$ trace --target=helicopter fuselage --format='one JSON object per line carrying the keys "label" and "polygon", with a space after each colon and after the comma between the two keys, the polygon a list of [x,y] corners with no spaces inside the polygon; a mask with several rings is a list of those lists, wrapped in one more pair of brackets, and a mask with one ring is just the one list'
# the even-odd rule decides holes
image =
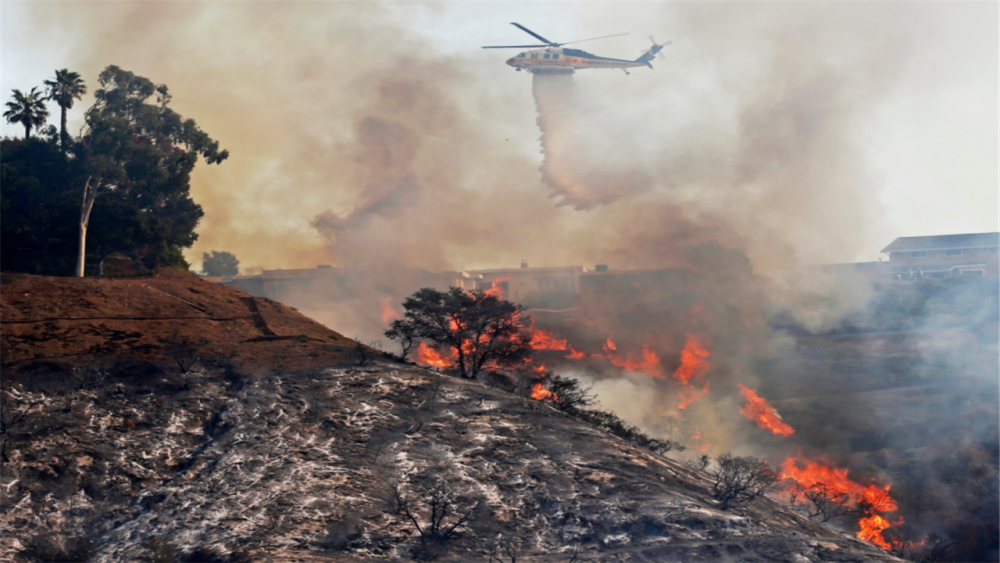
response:
{"label": "helicopter fuselage", "polygon": [[647,62],[625,60],[597,56],[578,49],[558,47],[550,47],[522,52],[506,61],[506,64],[518,70],[525,70],[531,73],[566,74],[582,69],[598,69],[602,68],[623,69],[634,67],[649,66]]}

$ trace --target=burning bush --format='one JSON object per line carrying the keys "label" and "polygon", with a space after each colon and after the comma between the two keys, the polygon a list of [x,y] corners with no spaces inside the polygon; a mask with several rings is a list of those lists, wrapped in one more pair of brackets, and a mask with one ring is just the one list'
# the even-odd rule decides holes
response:
{"label": "burning bush", "polygon": [[[475,378],[482,370],[520,366],[532,355],[531,335],[525,331],[526,325],[519,315],[525,309],[519,305],[503,300],[489,292],[474,290],[470,292],[453,287],[447,293],[424,287],[403,302],[404,318],[394,320],[385,334],[389,338],[403,342],[405,351],[407,342],[422,341],[431,343],[430,348],[422,342],[417,351],[430,357],[434,351],[432,366],[454,369],[462,378]],[[450,349],[451,355],[443,356],[434,349]]]}

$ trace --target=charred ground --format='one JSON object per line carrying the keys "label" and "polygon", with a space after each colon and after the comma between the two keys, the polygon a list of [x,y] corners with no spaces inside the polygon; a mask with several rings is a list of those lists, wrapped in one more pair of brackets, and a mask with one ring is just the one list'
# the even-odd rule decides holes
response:
{"label": "charred ground", "polygon": [[1,488],[4,557],[16,560],[359,560],[410,558],[421,545],[417,529],[392,507],[392,486],[417,494],[433,485],[447,487],[459,506],[477,506],[457,535],[435,555],[445,560],[484,559],[496,538],[520,537],[522,560],[663,561],[893,561],[893,557],[848,535],[815,524],[768,500],[744,510],[719,511],[704,473],[637,448],[534,401],[416,367],[382,360],[362,369],[353,365],[352,342],[283,306],[170,270],[151,277],[122,280],[66,279],[3,275],[5,457]]}

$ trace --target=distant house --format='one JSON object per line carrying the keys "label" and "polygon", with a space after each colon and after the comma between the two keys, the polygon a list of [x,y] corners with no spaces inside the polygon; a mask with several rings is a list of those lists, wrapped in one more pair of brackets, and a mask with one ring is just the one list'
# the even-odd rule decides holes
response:
{"label": "distant house", "polygon": [[504,298],[512,300],[520,300],[534,293],[561,293],[569,295],[575,295],[579,293],[579,277],[588,269],[582,266],[550,267],[530,267],[524,260],[519,268],[467,270],[466,273],[478,277],[476,289],[490,290],[495,283],[502,289]]}
{"label": "distant house", "polygon": [[634,306],[647,295],[667,295],[682,291],[696,289],[698,276],[692,269],[680,268],[638,270],[608,270],[606,266],[599,266],[595,271],[583,273],[579,278],[579,293],[583,316],[589,318],[598,318],[617,314],[630,307]]}
{"label": "distant house", "polygon": [[998,247],[1000,247],[1000,232],[985,233],[908,237],[899,237],[886,247],[881,252],[889,255],[889,266],[892,276],[896,279],[914,279],[922,277],[930,277],[941,278],[958,275],[975,275],[996,276],[1000,275],[1000,262],[998,262]]}

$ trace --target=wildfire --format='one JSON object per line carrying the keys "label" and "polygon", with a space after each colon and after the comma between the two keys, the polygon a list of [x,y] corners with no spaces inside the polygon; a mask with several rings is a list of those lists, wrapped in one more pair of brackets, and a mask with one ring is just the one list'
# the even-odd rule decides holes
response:
{"label": "wildfire", "polygon": [[386,297],[382,304],[381,313],[382,322],[387,323],[394,319],[398,319],[401,318],[400,313],[394,310],[390,305],[392,297]]}
{"label": "wildfire", "polygon": [[499,299],[504,299],[504,291],[502,285],[503,281],[509,281],[512,275],[508,274],[501,277],[496,278],[492,283],[491,288],[484,292],[488,295],[493,296]]}
{"label": "wildfire", "polygon": [[531,347],[535,350],[565,350],[569,347],[567,340],[561,340],[557,339],[549,332],[535,327],[535,321],[532,317],[530,326],[525,329],[531,335]]}
{"label": "wildfire", "polygon": [[688,333],[685,347],[681,353],[681,364],[674,374],[674,378],[682,384],[688,384],[692,378],[700,379],[709,369],[710,365],[707,360],[710,354],[692,333]]}
{"label": "wildfire", "polygon": [[736,384],[748,401],[746,405],[739,408],[740,412],[748,419],[753,421],[762,428],[774,434],[786,437],[794,433],[794,429],[782,422],[780,416],[775,409],[768,404],[765,399],[759,397],[754,389],[750,389],[740,384]]}
{"label": "wildfire", "polygon": [[417,357],[420,364],[438,368],[452,368],[452,362],[457,358],[457,353],[453,349],[448,357],[442,357],[439,352],[423,343],[417,345]]}
{"label": "wildfire", "polygon": [[555,395],[550,391],[544,388],[544,385],[540,382],[533,386],[531,394],[531,398],[539,401],[550,400],[554,399]]}
{"label": "wildfire", "polygon": [[567,346],[571,353],[564,357],[571,359],[584,359],[588,357],[588,354],[584,352],[580,352],[576,350],[571,346]]}
{"label": "wildfire", "polygon": [[[883,537],[882,532],[891,526],[902,524],[902,518],[893,524],[876,513],[893,511],[897,509],[897,503],[889,494],[891,485],[880,486],[875,484],[864,486],[849,479],[847,470],[834,467],[826,460],[810,461],[793,457],[789,457],[782,465],[782,478],[793,480],[804,490],[822,490],[827,500],[845,507],[849,507],[863,515],[858,522],[860,529],[856,534],[859,538],[877,545],[885,549],[890,549],[892,545]],[[790,490],[786,492],[795,501],[799,501]]]}
{"label": "wildfire", "polygon": [[[693,333],[688,332],[686,336],[686,343],[684,348],[681,352],[681,364],[673,374],[674,379],[683,385],[679,392],[680,403],[678,409],[682,411],[709,392],[710,383],[704,380],[704,376],[711,367],[708,361],[710,353]],[[693,382],[701,383],[701,388],[696,387]]]}
{"label": "wildfire", "polygon": [[[883,537],[882,532],[892,526],[893,524],[877,514],[860,519],[859,524],[860,529],[856,535],[861,539],[873,543],[886,550],[892,549],[892,545]],[[902,524],[902,518],[895,523],[895,525]]]}
{"label": "wildfire", "polygon": [[651,342],[643,346],[641,357],[637,358],[630,355],[627,359],[616,353],[617,348],[610,335],[604,346],[605,354],[594,354],[594,357],[602,357],[607,359],[617,366],[625,369],[629,371],[642,371],[652,376],[662,378],[662,368],[659,358],[653,349],[653,343]]}

